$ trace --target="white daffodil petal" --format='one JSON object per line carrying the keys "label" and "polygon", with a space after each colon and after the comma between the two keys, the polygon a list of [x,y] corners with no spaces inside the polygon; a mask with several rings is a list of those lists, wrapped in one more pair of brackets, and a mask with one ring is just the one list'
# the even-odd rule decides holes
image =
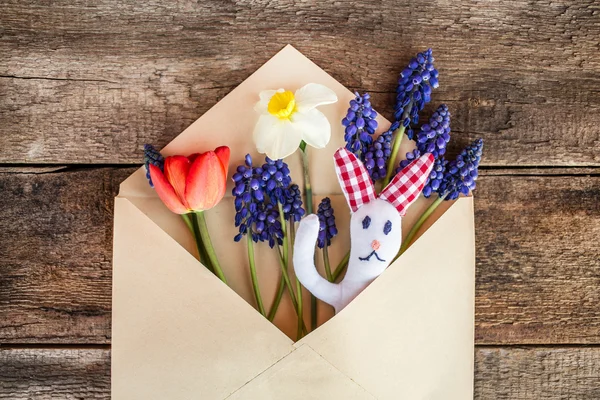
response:
{"label": "white daffodil petal", "polygon": [[281,120],[269,114],[265,114],[260,116],[254,130],[253,137],[258,151],[265,154],[270,158],[274,160],[278,159],[282,159],[295,152],[299,146],[302,139],[302,132],[295,128],[289,120]]}
{"label": "white daffodil petal", "polygon": [[268,104],[271,98],[278,90],[264,90],[259,93],[259,101],[255,104],[254,109],[256,111],[260,113],[266,113],[268,109]]}
{"label": "white daffodil petal", "polygon": [[317,109],[314,109],[304,112],[299,111],[293,114],[292,121],[294,127],[302,132],[302,139],[310,146],[320,149],[326,147],[330,140],[331,136],[331,129],[329,121],[323,113]]}
{"label": "white daffodil petal", "polygon": [[337,102],[337,95],[329,88],[321,84],[309,83],[295,92],[296,107],[298,111],[308,111],[318,106]]}

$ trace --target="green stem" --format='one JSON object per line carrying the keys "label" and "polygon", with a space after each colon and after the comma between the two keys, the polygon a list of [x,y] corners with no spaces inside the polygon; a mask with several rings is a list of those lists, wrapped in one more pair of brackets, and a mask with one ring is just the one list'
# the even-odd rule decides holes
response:
{"label": "green stem", "polygon": [[433,202],[423,213],[416,222],[411,229],[404,240],[398,253],[394,260],[404,253],[410,245],[414,237],[420,229],[424,223],[432,214],[435,210],[444,200],[446,196],[441,196]]}
{"label": "green stem", "polygon": [[181,216],[184,221],[191,232],[194,233],[194,229],[191,221],[190,214],[181,214]]}
{"label": "green stem", "polygon": [[331,269],[328,252],[328,246],[325,244],[322,251],[323,255],[324,266],[325,268],[327,278],[329,282],[334,282],[333,275]]}
{"label": "green stem", "polygon": [[197,220],[192,212],[191,214],[186,214],[186,218],[184,220],[192,230],[196,245],[200,262],[210,271],[213,273],[215,273],[213,266],[209,259],[207,254],[206,249],[203,243],[199,225]]}
{"label": "green stem", "polygon": [[285,287],[285,283],[282,275],[280,278],[280,282],[279,286],[275,299],[271,308],[268,315],[268,320],[272,322],[274,319],[283,296],[283,294]]}
{"label": "green stem", "polygon": [[[297,308],[297,314],[298,318],[297,327],[297,340],[300,340],[302,336],[304,324],[303,317],[303,300],[302,287],[300,282],[296,276],[296,295],[298,307]],[[288,243],[290,247],[289,252],[290,255],[293,254],[293,245],[294,241],[293,226],[293,220],[286,224],[286,235],[289,239]],[[290,264],[286,264],[286,268]]]}
{"label": "green stem", "polygon": [[350,256],[350,252],[347,252],[343,259],[340,262],[333,273],[332,279],[333,277],[333,282],[337,281],[337,280],[341,274],[345,269],[349,262]]}
{"label": "green stem", "polygon": [[395,171],[396,161],[400,146],[404,134],[405,128],[402,124],[398,129],[395,130],[393,134],[394,138],[393,148],[391,154],[390,159],[388,160],[386,177],[385,178],[382,185],[382,188],[385,188],[390,182]]}
{"label": "green stem", "polygon": [[278,251],[279,259],[279,263],[282,271],[282,275],[285,285],[290,293],[290,295],[294,309],[297,310],[298,306],[296,298],[292,287],[291,284],[287,270],[286,265],[284,262],[283,257],[280,251]]}
{"label": "green stem", "polygon": [[[278,290],[274,301],[269,313],[268,319],[272,322],[275,317],[282,298],[285,287],[285,282],[283,276],[281,276]],[[289,240],[293,245],[295,238],[294,219],[290,218],[289,222],[291,229],[289,233]]]}
{"label": "green stem", "polygon": [[194,226],[194,231],[199,233],[203,243],[209,260],[212,265],[215,274],[226,284],[227,284],[226,278],[221,268],[212,243],[208,230],[205,217],[204,212],[200,211],[201,212],[194,212],[196,218],[191,218]]}
{"label": "green stem", "polygon": [[286,223],[285,217],[282,204],[278,202],[278,206],[280,221],[282,227],[283,235],[282,242],[283,240],[282,248],[284,265],[285,264],[287,267],[288,263],[288,242],[287,238],[288,238]]}
{"label": "green stem", "polygon": [[302,291],[302,287],[300,282],[297,278],[296,280],[297,292],[298,304],[298,308],[297,312],[298,316],[297,333],[297,340],[301,339],[303,335],[303,330],[305,329],[304,325],[303,316],[303,310]]}
{"label": "green stem", "polygon": [[254,252],[254,245],[252,239],[251,234],[247,234],[247,240],[248,254],[251,276],[252,283],[253,289],[259,312],[266,317],[266,313],[260,292],[259,284],[256,271]]}
{"label": "green stem", "polygon": [[195,233],[194,226],[192,220],[191,214],[181,214],[182,218],[193,235],[195,240],[199,256],[199,259],[202,264],[207,267],[210,271],[214,273],[213,269],[208,259],[208,257],[200,236]]}
{"label": "green stem", "polygon": [[[280,265],[282,272],[285,284],[287,288],[290,293],[290,297],[295,311],[297,314],[299,309],[298,303],[294,294],[290,281],[286,266],[283,261],[283,257],[280,251],[278,251]],[[303,321],[302,322],[302,330],[305,334],[307,331]]]}
{"label": "green stem", "polygon": [[[306,143],[302,140],[300,147],[302,157],[304,176],[304,190],[305,200],[306,214],[310,216],[313,212],[312,189],[310,181],[309,164],[308,156],[306,147]],[[311,307],[311,328],[312,330],[316,329],[317,325],[317,300],[315,296],[311,294],[311,299],[310,303]]]}

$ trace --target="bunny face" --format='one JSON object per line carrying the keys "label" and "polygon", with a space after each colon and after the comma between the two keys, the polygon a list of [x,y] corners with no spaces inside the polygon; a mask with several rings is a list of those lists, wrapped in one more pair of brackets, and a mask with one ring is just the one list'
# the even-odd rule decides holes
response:
{"label": "bunny face", "polygon": [[351,239],[351,262],[368,275],[377,276],[383,272],[396,255],[399,250],[401,242],[401,217],[392,204],[378,198],[359,208],[352,216],[350,225]]}

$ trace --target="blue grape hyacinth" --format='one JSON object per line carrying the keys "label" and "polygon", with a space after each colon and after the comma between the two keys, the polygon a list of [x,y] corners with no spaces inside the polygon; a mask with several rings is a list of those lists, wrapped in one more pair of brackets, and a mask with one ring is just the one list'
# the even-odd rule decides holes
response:
{"label": "blue grape hyacinth", "polygon": [[323,198],[318,207],[317,215],[319,219],[320,225],[317,241],[317,246],[320,248],[331,245],[331,239],[338,234],[335,221],[334,211],[332,207],[330,198],[326,197]]}
{"label": "blue grape hyacinth", "polygon": [[406,158],[400,162],[399,166],[396,170],[396,174],[400,172],[400,170],[407,166],[408,165],[415,160],[421,157],[421,153],[418,148],[410,152],[406,153]]}
{"label": "blue grape hyacinth", "polygon": [[434,158],[437,159],[444,155],[446,151],[446,147],[450,140],[450,113],[446,104],[441,104],[430,118],[428,123],[422,125],[416,136],[417,147],[422,154],[429,153],[433,154]]}
{"label": "blue grape hyacinth", "polygon": [[150,174],[149,164],[151,164],[157,167],[162,171],[164,171],[164,158],[159,151],[154,148],[151,144],[144,144],[144,164],[146,172],[146,177],[148,180],[151,187],[154,187]]}
{"label": "blue grape hyacinth", "polygon": [[408,65],[401,73],[398,82],[396,93],[396,103],[394,109],[394,118],[407,128],[406,133],[409,139],[413,139],[414,133],[409,125],[418,123],[419,113],[431,99],[432,88],[436,88],[439,86],[438,77],[438,72],[433,65],[434,61],[431,48],[424,52],[418,53],[417,56],[411,59]]}
{"label": "blue grape hyacinth", "polygon": [[483,144],[483,139],[478,139],[468,146],[458,155],[456,159],[448,164],[444,177],[438,190],[439,196],[445,196],[445,200],[453,200],[459,197],[459,194],[468,195],[470,191],[474,190],[476,186],[476,181],[478,177],[478,169],[482,154]]}
{"label": "blue grape hyacinth", "polygon": [[345,138],[347,150],[352,152],[357,155],[362,155],[373,141],[372,136],[379,125],[375,119],[377,114],[373,109],[370,100],[370,95],[366,92],[362,97],[359,93],[355,93],[355,98],[350,101],[350,106],[345,117],[342,120],[342,124],[345,128]]}
{"label": "blue grape hyacinth", "polygon": [[306,213],[303,207],[302,195],[299,186],[296,184],[292,184],[285,192],[284,198],[286,203],[283,203],[283,210],[286,221],[287,220],[295,222],[299,222],[302,217]]}
{"label": "blue grape hyacinth", "polygon": [[246,155],[245,160],[245,164],[238,167],[232,178],[235,184],[235,186],[232,191],[236,213],[235,218],[235,226],[239,228],[239,233],[233,238],[236,242],[241,240],[243,236],[249,234],[254,242],[263,241],[267,241],[272,248],[277,243],[282,245],[282,239],[284,235],[282,225],[280,221],[278,208],[271,203],[265,196],[265,190],[268,180],[263,179],[263,167],[253,167],[251,155]]}
{"label": "blue grape hyacinth", "polygon": [[371,178],[374,182],[385,177],[387,173],[387,163],[392,151],[393,132],[398,126],[393,124],[391,128],[379,136],[368,148],[364,155],[364,159],[363,161]]}
{"label": "blue grape hyacinth", "polygon": [[447,165],[448,161],[443,158],[439,158],[434,161],[434,164],[432,170],[429,176],[423,189],[422,193],[424,197],[429,198],[432,194],[437,192],[439,189],[443,180]]}

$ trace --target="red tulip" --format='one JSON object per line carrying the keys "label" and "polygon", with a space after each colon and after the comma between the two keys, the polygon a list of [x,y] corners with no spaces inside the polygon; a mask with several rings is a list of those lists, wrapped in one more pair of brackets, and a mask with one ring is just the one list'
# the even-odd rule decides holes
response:
{"label": "red tulip", "polygon": [[189,157],[179,156],[166,157],[164,165],[164,174],[157,166],[149,165],[150,173],[156,192],[165,205],[173,212],[179,214],[184,214],[194,211],[203,211],[214,207],[224,196],[226,188],[226,182],[230,151],[226,145],[214,150],[199,154],[194,154]]}

